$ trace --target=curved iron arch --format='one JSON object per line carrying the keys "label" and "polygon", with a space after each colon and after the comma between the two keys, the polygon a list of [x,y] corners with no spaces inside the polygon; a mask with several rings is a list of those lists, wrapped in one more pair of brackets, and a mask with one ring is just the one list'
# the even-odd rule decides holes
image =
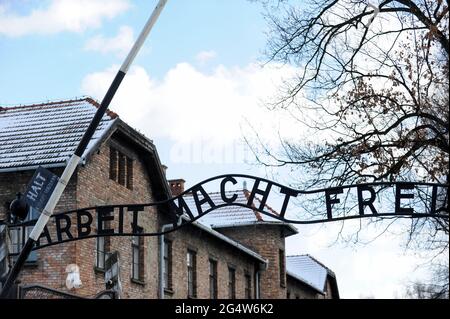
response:
{"label": "curved iron arch", "polygon": [[[196,184],[180,194],[164,201],[139,204],[127,204],[95,206],[58,213],[52,216],[59,232],[57,241],[49,241],[45,244],[37,245],[34,250],[72,241],[107,236],[158,236],[175,231],[184,226],[194,222],[203,216],[215,210],[230,206],[235,206],[250,209],[285,223],[294,224],[312,224],[346,220],[360,218],[380,218],[384,217],[399,218],[439,218],[448,219],[448,184],[416,182],[383,182],[365,183],[332,187],[312,190],[298,190],[267,179],[244,174],[226,174],[209,178]],[[114,231],[95,233],[89,232],[75,237],[71,235],[63,239],[62,232],[68,234],[68,230],[63,227],[61,234],[61,225],[56,222],[62,220],[69,221],[72,214],[76,214],[78,219],[80,215],[91,216],[91,224],[94,220],[88,211],[101,212],[113,212],[117,209],[123,213],[132,211],[134,217],[143,212],[145,207],[158,207],[164,208],[170,215],[173,221],[173,227],[164,231],[147,233],[133,227],[132,232]],[[317,219],[297,219],[287,218],[285,215],[289,199],[301,195],[324,195],[328,213]],[[333,216],[330,210],[333,205],[339,203],[335,196],[353,188],[357,188],[358,196],[359,213],[355,214]],[[415,197],[408,193],[402,193],[402,190],[412,190],[418,187],[429,188],[431,193],[429,209],[424,212],[416,212],[411,208],[397,207],[397,203],[402,199],[410,199]],[[395,188],[396,195],[401,197],[396,199],[396,206],[394,211],[381,213],[375,212],[370,206],[373,202],[376,187],[383,189]],[[225,187],[229,183],[236,185],[238,177],[253,181],[253,186],[247,203],[236,202],[237,196],[227,197]],[[286,207],[284,203],[280,214],[276,213],[264,204],[274,187],[279,187],[279,193],[285,195]],[[214,204],[202,186],[212,181],[220,181],[220,194],[223,202]],[[184,199],[187,196],[193,196],[196,206],[201,211],[191,212]],[[8,226],[11,227],[24,227],[34,225],[36,219]],[[444,206],[436,207],[436,203],[438,199],[438,188],[444,195]],[[359,197],[361,192],[369,192],[372,201],[362,198],[363,210],[361,213],[361,198]],[[254,205],[255,195],[262,195],[261,205]],[[363,213],[366,206],[372,210],[371,214]],[[265,189],[259,189],[261,183],[265,183]],[[202,210],[204,204],[210,205],[208,209]],[[203,196],[201,200],[198,196],[198,192]],[[333,199],[330,195],[335,195]]]}

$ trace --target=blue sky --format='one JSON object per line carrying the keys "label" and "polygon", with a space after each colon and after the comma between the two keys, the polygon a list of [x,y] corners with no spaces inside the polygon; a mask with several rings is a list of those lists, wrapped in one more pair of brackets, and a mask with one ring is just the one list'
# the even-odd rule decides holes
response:
{"label": "blue sky", "polygon": [[[3,33],[0,45],[0,65],[2,69],[0,80],[0,101],[4,104],[21,102],[25,103],[50,98],[80,95],[80,81],[88,73],[103,69],[115,63],[121,63],[123,58],[113,53],[99,54],[95,51],[88,51],[83,48],[87,40],[99,34],[108,37],[114,37],[122,26],[130,26],[136,37],[153,9],[155,1],[137,1],[131,2],[123,1],[129,4],[129,9],[119,13],[112,19],[104,18],[101,26],[87,29],[83,32],[64,31],[55,33],[47,32],[36,35],[32,30],[21,36],[9,37]],[[244,66],[260,56],[260,51],[264,46],[265,38],[261,31],[265,26],[260,7],[249,2],[233,0],[229,1],[195,1],[178,1],[168,2],[162,18],[158,22],[134,63],[142,65],[155,77],[160,78],[175,64],[181,62],[193,62],[198,52],[214,50],[217,54],[216,62],[228,66]],[[1,0],[0,4],[12,14],[28,16],[37,8],[47,9],[51,1],[7,1]],[[20,70],[27,70],[34,75],[24,77]],[[23,87],[27,87],[27,95],[23,94]]]}
{"label": "blue sky", "polygon": [[[155,6],[156,1],[112,1],[126,6],[125,10],[116,9],[113,18],[106,18],[93,10],[101,22],[100,26],[86,27],[81,31],[67,29],[57,32],[57,22],[47,30],[38,31],[24,27],[24,34],[19,36],[0,30],[0,104],[5,105],[12,105],[71,98],[83,95],[93,95],[99,101],[107,88],[103,87],[95,94],[82,88],[83,79],[89,74],[104,70],[114,65],[121,64],[129,47],[124,43],[123,50],[111,50],[103,53],[95,49],[86,49],[86,43],[99,36],[104,39],[116,37],[122,27],[131,28],[133,40],[137,36]],[[266,27],[261,6],[249,1],[169,1],[162,15],[133,64],[140,66],[155,80],[162,80],[169,70],[180,63],[188,63],[194,65],[197,70],[209,74],[218,64],[227,68],[247,66],[251,62],[262,60],[262,52],[266,39],[263,31]],[[51,16],[52,1],[8,1],[0,0],[6,18],[22,18],[21,25],[35,22],[31,20],[34,11],[39,10]],[[163,159],[170,156],[170,142],[165,135],[156,136],[150,133],[149,137],[154,139],[158,146]],[[185,167],[182,162],[180,169],[167,163],[170,167],[169,173],[172,177],[183,176],[190,181],[194,178],[204,178],[196,174],[185,176]],[[240,169],[231,163],[223,170],[229,173],[230,167]],[[205,53],[205,62],[199,61],[198,54]],[[188,108],[189,104],[178,107]],[[121,115],[120,109],[113,107]],[[216,171],[223,163],[221,165],[211,170]]]}
{"label": "blue sky", "polygon": [[[168,178],[185,178],[188,186],[215,175],[227,173],[242,173],[265,177],[267,172],[261,167],[253,165],[254,160],[242,140],[242,135],[250,136],[249,121],[264,138],[276,145],[279,131],[286,136],[297,136],[301,130],[286,114],[275,114],[262,107],[263,102],[274,95],[283,77],[295,74],[295,67],[272,64],[261,67],[266,40],[267,24],[262,14],[263,10],[260,4],[241,0],[199,0],[191,1],[169,0],[159,19],[119,90],[111,106],[126,122],[154,140],[162,160],[168,167]],[[52,1],[16,0],[0,0],[0,105],[13,105],[65,99],[88,95],[101,100],[126,53],[158,1],[104,0],[56,0]],[[415,268],[420,261],[414,253],[405,253],[398,238],[391,233],[368,245],[332,245],[340,229],[340,224],[299,227],[299,234],[287,242],[287,254],[311,254],[336,271],[341,297],[352,298],[372,296],[383,298],[400,296],[405,283],[422,275],[422,271]],[[358,226],[357,222],[348,222],[345,227],[350,233]],[[368,238],[377,233],[376,226],[366,229]],[[289,175],[278,182],[289,183]]]}

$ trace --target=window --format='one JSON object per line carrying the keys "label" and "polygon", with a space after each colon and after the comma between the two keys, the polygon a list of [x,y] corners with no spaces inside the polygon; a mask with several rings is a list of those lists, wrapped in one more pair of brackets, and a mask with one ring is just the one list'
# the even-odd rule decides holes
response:
{"label": "window", "polygon": [[236,297],[236,272],[235,268],[231,267],[228,268],[229,272],[228,288],[229,294],[229,299],[235,299]]}
{"label": "window", "polygon": [[116,290],[120,289],[119,276],[119,262],[118,251],[116,251],[112,253],[108,253],[105,262],[105,283],[106,289],[114,289]]}
{"label": "window", "polygon": [[143,253],[144,252],[143,245],[143,237],[141,236],[133,236],[132,239],[132,279],[140,281],[143,281],[144,269],[143,260],[144,262]]}
{"label": "window", "polygon": [[126,181],[126,187],[129,189],[133,189],[133,160],[127,157],[126,160]]}
{"label": "window", "polygon": [[[9,234],[11,242],[10,254],[13,254],[12,258],[15,263],[20,253],[32,230],[34,226],[28,226],[26,227],[9,227]],[[29,221],[38,219],[40,214],[36,209],[31,208],[25,220],[23,221]],[[37,263],[37,251],[31,251],[25,263]]]}
{"label": "window", "polygon": [[210,294],[210,298],[212,299],[216,299],[218,298],[218,294],[217,273],[217,261],[210,259],[209,262],[209,274]]}
{"label": "window", "polygon": [[279,268],[280,282],[280,286],[284,287],[286,286],[286,282],[285,265],[285,259],[284,250],[280,249],[279,252]]}
{"label": "window", "polygon": [[6,242],[7,244],[6,233],[6,226],[4,225],[0,225],[0,278],[7,274],[8,270],[7,255],[7,249]]}
{"label": "window", "polygon": [[289,290],[287,292],[287,299],[290,299],[291,294]]}
{"label": "window", "polygon": [[133,160],[116,149],[111,147],[110,150],[110,170],[109,175],[111,179],[124,186],[129,189],[133,189]]}
{"label": "window", "polygon": [[96,262],[96,267],[100,269],[104,269],[105,267],[106,252],[105,251],[105,237],[97,237],[96,246],[97,255]]}
{"label": "window", "polygon": [[[97,237],[96,242],[96,266],[97,270],[105,270],[105,262],[110,251],[110,237],[106,236],[107,237]],[[105,229],[108,229],[110,226],[110,221],[105,221],[104,224]],[[98,226],[97,224],[97,228],[98,230]]]}
{"label": "window", "polygon": [[118,152],[114,148],[110,148],[110,179],[117,181],[118,163]]}
{"label": "window", "polygon": [[167,289],[171,290],[172,288],[172,242],[168,240],[164,240],[164,257],[163,255],[164,261],[164,288]]}
{"label": "window", "polygon": [[14,262],[17,258],[17,255],[15,254],[19,254],[23,245],[24,245],[24,241],[22,229],[21,227],[11,227],[9,230],[9,235],[11,240],[10,253],[13,254],[13,258]]}
{"label": "window", "polygon": [[248,299],[252,299],[251,286],[251,275],[247,272],[246,272],[244,277],[245,291],[245,298]]}
{"label": "window", "polygon": [[187,255],[187,268],[188,290],[188,297],[197,297],[196,273],[196,254],[193,250],[188,250]]}
{"label": "window", "polygon": [[122,185],[125,185],[126,177],[126,156],[119,152],[118,157],[118,183]]}
{"label": "window", "polygon": [[110,238],[108,237],[97,237],[96,248],[97,251],[96,266],[99,270],[105,270],[105,262],[110,249]]}

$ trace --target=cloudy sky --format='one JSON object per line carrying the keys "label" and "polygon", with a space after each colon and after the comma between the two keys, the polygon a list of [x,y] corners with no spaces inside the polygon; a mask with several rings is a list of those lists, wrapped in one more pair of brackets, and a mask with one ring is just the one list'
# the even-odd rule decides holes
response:
{"label": "cloudy sky", "polygon": [[[256,165],[241,136],[251,136],[253,127],[270,143],[276,143],[280,132],[285,136],[297,136],[305,132],[285,114],[271,112],[263,107],[263,102],[275,95],[281,80],[295,73],[294,67],[272,63],[263,65],[267,26],[262,14],[263,10],[258,3],[241,0],[213,0],[179,1],[170,0],[110,106],[121,118],[153,140],[157,146],[162,162],[168,166],[168,178],[185,178],[188,187],[209,177],[226,173],[244,173],[264,177],[267,173],[265,169]],[[101,100],[125,56],[157,2],[156,0],[141,1],[121,0],[0,0],[0,105],[4,106],[67,99],[88,95]],[[424,274],[423,267],[417,268],[422,261],[413,252],[404,250],[395,229],[364,245],[334,243],[342,224],[329,224],[299,227],[299,234],[287,241],[287,254],[311,254],[336,272],[342,298],[374,297],[389,298],[401,296],[404,285]],[[368,241],[380,232],[380,226],[371,226],[362,231]],[[348,222],[343,229],[350,234],[360,225]]]}

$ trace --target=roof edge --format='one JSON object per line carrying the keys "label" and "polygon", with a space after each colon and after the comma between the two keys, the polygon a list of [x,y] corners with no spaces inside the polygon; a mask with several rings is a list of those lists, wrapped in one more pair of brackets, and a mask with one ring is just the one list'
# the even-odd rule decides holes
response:
{"label": "roof edge", "polygon": [[288,270],[286,270],[286,274],[295,279],[303,283],[319,293],[323,295],[325,295],[325,292],[321,290],[314,286],[310,283],[305,280],[292,272]]}
{"label": "roof edge", "polygon": [[314,257],[309,254],[302,254],[298,255],[294,255],[286,256],[286,258],[293,257],[305,257],[305,256],[310,258],[315,262],[327,270],[327,274],[334,278],[336,277],[335,273],[331,269],[321,262]]}
{"label": "roof edge", "polygon": [[[237,248],[243,252],[258,260],[262,263],[267,264],[268,262],[267,260],[262,257],[262,256],[241,244],[220,233],[197,221],[195,221],[191,224],[203,230],[217,238],[226,242]],[[183,219],[189,220],[189,219],[183,216]]]}
{"label": "roof edge", "polygon": [[[96,107],[97,108],[98,108],[102,105],[100,103],[91,97],[89,96],[86,97],[80,100],[84,100],[90,103]],[[104,112],[113,119],[115,119],[119,117],[117,113],[114,112],[108,108],[106,108],[108,109]]]}
{"label": "roof edge", "polygon": [[263,225],[269,225],[282,226],[286,227],[294,233],[293,235],[298,233],[298,231],[294,226],[289,223],[273,221],[269,221],[259,220],[257,221],[237,223],[233,223],[218,225],[211,224],[212,229],[213,228],[221,228],[236,227],[240,226],[245,227],[243,226]]}
{"label": "roof edge", "polygon": [[71,103],[83,101],[86,101],[90,103],[95,105],[97,108],[100,104],[93,99],[93,98],[86,96],[83,97],[64,100],[51,100],[53,101],[48,100],[47,102],[41,102],[26,104],[22,104],[11,106],[0,106],[1,111],[2,110],[11,110],[29,107],[35,107],[51,105],[67,103]]}
{"label": "roof edge", "polygon": [[89,160],[93,153],[94,153],[100,148],[103,143],[111,137],[111,136],[116,130],[118,124],[119,118],[113,118],[110,122],[105,130],[102,135],[97,138],[97,141],[89,147],[88,143],[88,147],[83,154],[82,159],[82,163],[85,164]]}
{"label": "roof edge", "polygon": [[[65,167],[67,160],[60,162],[43,164],[26,166],[15,167],[5,168],[0,168],[0,173],[4,173],[17,172],[22,171],[35,170],[39,167],[50,168],[54,168]],[[81,164],[82,163],[78,164],[81,165]]]}

